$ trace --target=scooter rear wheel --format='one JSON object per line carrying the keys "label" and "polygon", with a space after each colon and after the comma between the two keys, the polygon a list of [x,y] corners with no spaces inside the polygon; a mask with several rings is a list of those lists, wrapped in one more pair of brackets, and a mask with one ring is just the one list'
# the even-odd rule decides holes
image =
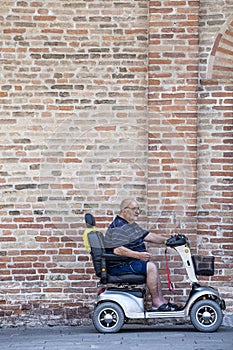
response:
{"label": "scooter rear wheel", "polygon": [[190,318],[193,325],[198,331],[205,332],[213,332],[217,330],[220,326],[222,322],[223,318],[223,316],[221,308],[217,302],[212,300],[200,300],[194,304],[194,305],[191,310],[190,314]]}
{"label": "scooter rear wheel", "polygon": [[105,302],[98,305],[97,306],[94,311],[93,318],[93,323],[97,331],[101,332],[102,333],[115,333],[119,331],[122,327],[124,325],[125,319],[124,313],[121,307],[117,304],[113,302]]}

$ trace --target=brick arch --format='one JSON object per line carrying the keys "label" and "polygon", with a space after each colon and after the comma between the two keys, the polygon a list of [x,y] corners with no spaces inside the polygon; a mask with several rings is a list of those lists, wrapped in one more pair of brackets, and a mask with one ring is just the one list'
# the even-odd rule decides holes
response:
{"label": "brick arch", "polygon": [[233,16],[231,16],[227,22],[226,22],[221,30],[217,36],[211,52],[210,57],[208,73],[208,78],[215,79],[225,79],[229,80],[233,79],[233,68],[232,70],[233,64]]}

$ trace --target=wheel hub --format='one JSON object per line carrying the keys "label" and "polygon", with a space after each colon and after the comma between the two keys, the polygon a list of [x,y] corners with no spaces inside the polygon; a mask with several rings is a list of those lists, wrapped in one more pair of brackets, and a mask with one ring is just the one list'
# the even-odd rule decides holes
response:
{"label": "wheel hub", "polygon": [[210,312],[206,311],[205,311],[202,316],[203,320],[206,322],[210,320],[211,316]]}
{"label": "wheel hub", "polygon": [[103,309],[99,316],[99,321],[102,327],[109,329],[115,327],[118,321],[118,317],[116,313],[113,309]]}
{"label": "wheel hub", "polygon": [[216,313],[214,309],[208,306],[204,306],[199,309],[197,314],[197,318],[202,325],[204,325],[208,326],[214,324],[216,320]]}
{"label": "wheel hub", "polygon": [[104,321],[106,324],[110,324],[113,320],[113,319],[112,315],[108,313],[108,315],[107,313],[104,317]]}

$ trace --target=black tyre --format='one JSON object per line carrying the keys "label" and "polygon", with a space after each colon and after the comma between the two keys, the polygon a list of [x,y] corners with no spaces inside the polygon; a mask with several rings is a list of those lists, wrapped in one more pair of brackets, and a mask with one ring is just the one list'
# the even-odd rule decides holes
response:
{"label": "black tyre", "polygon": [[190,318],[193,325],[198,331],[205,332],[213,332],[217,330],[220,326],[222,322],[223,318],[223,316],[221,308],[218,303],[212,300],[201,300],[197,302],[193,305],[193,306],[190,313]]}
{"label": "black tyre", "polygon": [[123,311],[121,307],[115,303],[111,302],[105,302],[101,304],[100,304],[95,308],[93,316],[93,323],[97,331],[98,331],[102,333],[115,333],[119,331],[122,327],[123,326],[125,321],[125,317]]}

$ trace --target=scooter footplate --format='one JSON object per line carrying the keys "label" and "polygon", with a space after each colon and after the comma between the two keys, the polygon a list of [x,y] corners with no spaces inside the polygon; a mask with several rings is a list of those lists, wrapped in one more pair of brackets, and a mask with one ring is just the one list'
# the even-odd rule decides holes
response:
{"label": "scooter footplate", "polygon": [[159,311],[146,311],[145,314],[145,318],[147,319],[152,318],[150,319],[161,318],[174,318],[185,317],[187,316],[185,310],[181,310],[179,311],[167,311],[163,312]]}

